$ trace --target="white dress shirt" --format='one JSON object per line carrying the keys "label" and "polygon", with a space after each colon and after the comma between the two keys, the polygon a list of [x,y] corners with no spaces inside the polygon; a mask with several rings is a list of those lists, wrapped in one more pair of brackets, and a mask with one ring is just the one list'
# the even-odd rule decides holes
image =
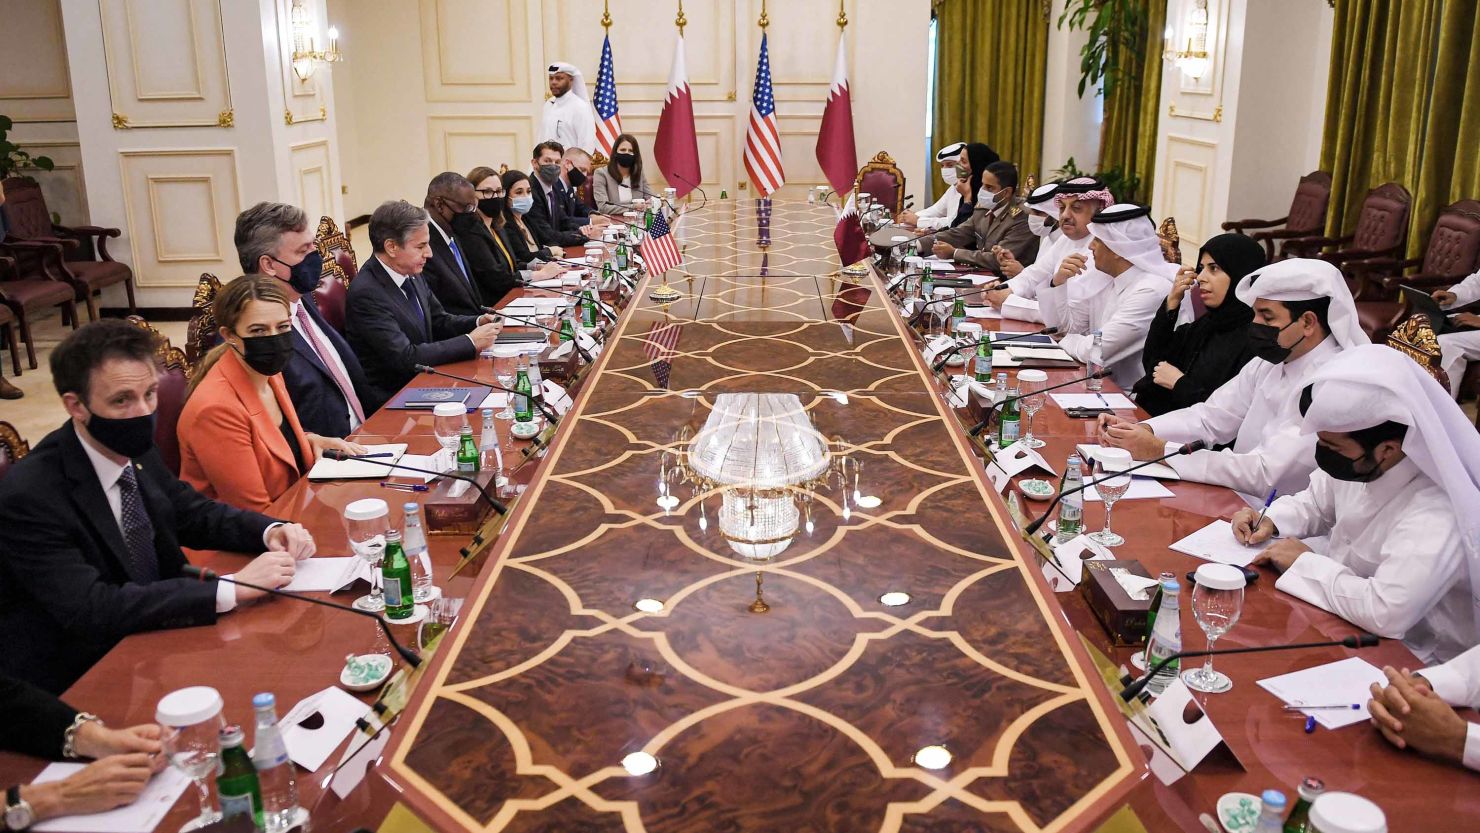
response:
{"label": "white dress shirt", "polygon": [[1043,287],[1048,286],[1063,260],[1072,254],[1081,253],[1086,256],[1086,272],[1093,270],[1093,260],[1089,255],[1092,236],[1087,234],[1078,241],[1056,232],[1057,237],[1045,238],[1044,245],[1034,262],[1005,283],[1012,293],[1005,300],[1001,309],[1002,317],[1040,323],[1044,321],[1037,296]]}
{"label": "white dress shirt", "polygon": [[1407,457],[1371,483],[1340,481],[1319,470],[1311,474],[1309,489],[1277,499],[1266,514],[1283,537],[1309,538],[1329,535],[1329,541],[1320,551],[1302,553],[1279,579],[1275,586],[1381,637],[1401,639],[1424,662],[1449,660],[1480,641],[1475,624],[1468,565],[1450,499]]}
{"label": "white dress shirt", "polygon": [[1059,345],[1076,360],[1087,363],[1091,354],[1094,330],[1102,333],[1102,363],[1110,370],[1117,385],[1128,391],[1145,374],[1140,362],[1144,343],[1151,322],[1171,288],[1167,275],[1155,274],[1133,266],[1114,278],[1098,270],[1089,271],[1056,287],[1049,281],[1040,285],[1037,294],[1044,323],[1059,329]]}
{"label": "white dress shirt", "polygon": [[938,230],[948,228],[957,215],[961,201],[961,195],[954,186],[948,186],[944,194],[931,206],[917,213],[917,227],[920,232]]}
{"label": "white dress shirt", "polygon": [[[1480,646],[1473,647],[1444,664],[1431,667],[1418,672],[1428,682],[1436,695],[1449,705],[1480,709]],[[1462,760],[1464,765],[1471,769],[1480,770],[1480,723],[1469,722]]]}
{"label": "white dress shirt", "polygon": [[1317,437],[1300,433],[1299,396],[1317,370],[1341,351],[1330,335],[1307,354],[1289,363],[1274,364],[1260,359],[1249,360],[1235,377],[1216,389],[1205,402],[1145,420],[1158,437],[1168,441],[1166,451],[1172,451],[1181,444],[1201,439],[1212,445],[1233,442],[1232,447],[1221,451],[1205,450],[1165,461],[1184,479],[1233,487],[1252,505],[1262,505],[1272,487],[1287,495],[1307,489],[1315,466],[1313,453]]}
{"label": "white dress shirt", "polygon": [[565,148],[579,147],[591,153],[597,151],[594,111],[590,102],[575,95],[572,90],[562,95],[545,101],[539,139],[540,142],[552,140],[559,142]]}
{"label": "white dress shirt", "polygon": [[[312,350],[314,344],[323,345],[328,356],[320,355],[320,359],[333,365],[346,381],[351,378],[343,359],[334,347],[333,343],[311,316],[305,317],[311,330],[311,334],[304,331],[304,322],[298,314],[303,302],[299,300],[293,303],[290,312],[293,329],[307,342]],[[345,405],[351,433],[357,429],[361,423],[347,400]]]}
{"label": "white dress shirt", "polygon": [[[93,446],[89,438],[83,436],[79,433],[78,438],[92,465],[100,483],[116,524],[122,534],[123,526],[121,499],[121,488],[118,482],[126,466],[114,462]],[[227,581],[218,581],[216,595],[216,613],[225,613],[235,608],[237,602],[235,585]]]}

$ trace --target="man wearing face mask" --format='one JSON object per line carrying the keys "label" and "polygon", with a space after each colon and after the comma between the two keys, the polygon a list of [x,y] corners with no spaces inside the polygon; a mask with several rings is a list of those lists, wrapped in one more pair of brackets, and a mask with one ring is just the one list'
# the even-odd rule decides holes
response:
{"label": "man wearing face mask", "polygon": [[1343,350],[1371,343],[1359,325],[1354,301],[1339,269],[1328,262],[1310,259],[1286,259],[1253,272],[1239,281],[1235,297],[1255,310],[1248,337],[1254,342],[1255,357],[1228,382],[1217,388],[1206,401],[1137,423],[1112,415],[1100,416],[1101,443],[1128,449],[1137,460],[1150,460],[1177,448],[1178,444],[1200,439],[1213,444],[1232,443],[1231,447],[1174,457],[1167,461],[1182,478],[1235,488],[1251,505],[1261,505],[1272,488],[1287,495],[1307,488],[1314,466],[1315,437],[1299,433],[1299,395],[1318,370]]}
{"label": "man wearing face mask", "polygon": [[[1377,635],[1400,639],[1424,662],[1449,661],[1480,641],[1473,581],[1480,566],[1480,435],[1444,389],[1412,360],[1384,345],[1368,344],[1344,351],[1316,372],[1302,394],[1300,432],[1314,440],[1316,467],[1307,489],[1275,500],[1261,522],[1253,509],[1242,510],[1233,518],[1234,534],[1242,543],[1255,544],[1280,537],[1253,561],[1282,573],[1275,586]],[[1329,542],[1314,551],[1299,539],[1329,536]]]}
{"label": "man wearing face mask", "polygon": [[991,162],[983,172],[973,212],[968,221],[942,232],[936,236],[932,249],[935,257],[952,259],[960,264],[995,271],[1001,268],[995,250],[1005,249],[1024,265],[1032,263],[1038,251],[1039,239],[1029,230],[1026,211],[1017,196],[1018,169],[1008,161]]}
{"label": "man wearing face mask", "polygon": [[[1015,258],[1003,257],[1004,250],[997,252],[1004,274],[1013,273],[1003,288],[991,290],[983,295],[987,303],[1000,310],[1003,317],[1040,323],[1044,321],[1038,298],[1039,293],[1050,281],[1066,259],[1074,255],[1084,258],[1083,266],[1086,271],[1094,269],[1089,247],[1092,239],[1088,227],[1094,215],[1114,204],[1114,197],[1101,181],[1091,177],[1078,177],[1059,184],[1041,186],[1034,194],[1053,188],[1050,200],[1044,207],[1051,205],[1058,218],[1055,234],[1042,237],[1043,245],[1033,263],[1023,267]],[[1030,212],[1030,230],[1035,234],[1033,219]],[[1049,213],[1043,209],[1038,209],[1035,213]]]}
{"label": "man wearing face mask", "polygon": [[328,323],[319,309],[314,291],[320,282],[323,264],[304,210],[282,203],[261,202],[238,216],[235,228],[235,244],[244,275],[264,274],[282,282],[292,298],[293,353],[282,370],[282,378],[304,430],[325,437],[346,437],[384,403],[369,384],[359,360],[341,333]]}
{"label": "man wearing face mask", "polygon": [[564,182],[564,148],[556,142],[544,142],[536,147],[532,159],[533,169],[529,178],[533,201],[526,220],[541,246],[582,247],[588,240],[600,237],[600,232],[584,224],[584,220],[570,217],[570,194]]}
{"label": "man wearing face mask", "polygon": [[[1039,255],[1063,235],[1058,231],[1057,214],[1054,197],[1059,188],[1060,183],[1049,183],[1036,187],[1023,201],[1028,214],[1028,226],[1030,231],[1040,242]],[[1010,250],[998,245],[992,253],[998,258],[1000,275],[1007,279],[1015,277],[1030,265],[1018,261]],[[1034,258],[1034,264],[1042,258]]]}
{"label": "man wearing face mask", "polygon": [[424,206],[430,219],[430,236],[431,256],[421,273],[429,288],[449,314],[479,316],[488,304],[476,280],[469,258],[471,246],[468,240],[475,235],[481,223],[477,213],[477,198],[473,185],[463,175],[453,172],[444,172],[433,178],[428,185]]}
{"label": "man wearing face mask", "polygon": [[212,501],[169,473],[153,444],[158,375],[152,334],[117,319],[87,324],[69,336],[51,353],[51,373],[70,420],[42,440],[0,483],[0,632],[6,633],[7,647],[0,654],[0,672],[60,694],[126,635],[143,631],[214,624],[218,615],[265,594],[247,587],[183,577],[184,548],[260,554],[235,573],[244,581],[276,588],[291,582],[296,559],[313,555],[314,540],[302,527]]}
{"label": "man wearing face mask", "polygon": [[962,197],[955,187],[958,177],[958,166],[959,158],[966,148],[965,142],[957,142],[940,149],[934,158],[941,167],[941,174],[946,186],[944,193],[933,205],[919,212],[905,211],[900,213],[896,219],[901,224],[914,227],[922,231],[931,231],[949,228],[958,213]]}

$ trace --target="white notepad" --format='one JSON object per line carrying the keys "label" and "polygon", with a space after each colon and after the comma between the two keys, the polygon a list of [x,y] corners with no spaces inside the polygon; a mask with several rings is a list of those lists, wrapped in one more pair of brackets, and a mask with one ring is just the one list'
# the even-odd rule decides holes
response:
{"label": "white notepad", "polygon": [[[1174,469],[1165,463],[1157,463],[1135,470],[1134,475],[1166,480],[1180,480],[1180,477]],[[1086,444],[1078,444],[1075,449],[1084,461],[1100,459],[1096,456],[1102,447],[1097,444]]]}
{"label": "white notepad", "polygon": [[[68,833],[152,833],[191,783],[188,777],[173,767],[168,767],[154,775],[134,802],[126,806],[100,813],[59,817],[37,823],[30,829],[36,831],[64,831]],[[67,778],[84,768],[86,763],[51,763],[32,782],[38,784]]]}
{"label": "white notepad", "polygon": [[1259,685],[1289,705],[1328,706],[1332,705],[1349,706],[1354,705],[1358,708],[1301,709],[1303,713],[1314,717],[1320,725],[1327,729],[1337,729],[1371,719],[1366,704],[1370,697],[1370,687],[1373,683],[1386,684],[1386,678],[1379,668],[1358,657],[1351,657],[1338,661],[1258,681]]}
{"label": "white notepad", "polygon": [[1230,521],[1218,519],[1197,531],[1170,545],[1171,550],[1207,560],[1245,568],[1258,555],[1271,545],[1272,540],[1256,545],[1245,545],[1235,539]]}
{"label": "white notepad", "polygon": [[317,460],[308,475],[310,481],[334,480],[373,479],[395,476],[395,470],[382,464],[393,464],[399,462],[408,447],[406,443],[390,443],[388,444],[365,445],[368,454],[391,454],[373,461],[346,460],[342,461],[325,459]]}
{"label": "white notepad", "polygon": [[1107,393],[1103,394],[1087,393],[1054,393],[1049,396],[1062,409],[1075,408],[1100,409],[1106,408],[1134,410],[1136,406],[1133,401],[1121,393]]}
{"label": "white notepad", "polygon": [[[1119,500],[1152,499],[1161,499],[1174,496],[1173,492],[1153,478],[1145,478],[1133,476],[1131,486]],[[1085,491],[1085,500],[1091,502],[1104,500],[1098,493],[1096,486],[1090,486]]]}
{"label": "white notepad", "polygon": [[1030,345],[1008,344],[1004,349],[1013,357],[1019,360],[1050,360],[1072,362],[1077,361],[1061,348],[1042,345]]}

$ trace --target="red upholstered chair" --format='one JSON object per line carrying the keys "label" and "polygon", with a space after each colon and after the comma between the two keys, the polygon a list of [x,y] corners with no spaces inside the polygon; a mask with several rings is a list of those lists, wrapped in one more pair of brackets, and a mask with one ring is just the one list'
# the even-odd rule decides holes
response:
{"label": "red upholstered chair", "polygon": [[[44,278],[22,279],[15,261],[7,257],[0,257],[0,303],[12,316],[19,334],[27,349],[29,367],[34,370],[38,367],[30,324],[32,314],[54,306],[61,306],[64,321],[69,322],[74,329],[78,326],[78,321],[73,290],[70,284]],[[20,375],[19,355],[13,354],[16,375]]]}
{"label": "red upholstered chair", "polygon": [[0,420],[0,480],[2,480],[13,466],[30,451],[29,445],[19,434],[12,424]]}
{"label": "red upholstered chair", "polygon": [[131,315],[126,319],[132,324],[153,333],[156,340],[156,361],[160,370],[156,408],[155,443],[163,460],[171,472],[178,476],[180,469],[180,448],[177,432],[178,424],[185,402],[192,366],[183,351],[170,345],[169,340],[139,316]]}
{"label": "red upholstered chair", "polygon": [[199,280],[191,306],[192,312],[187,329],[187,340],[184,353],[188,361],[192,363],[198,362],[219,340],[218,328],[213,313],[213,303],[222,286],[221,281],[215,276],[209,273],[203,273]]}
{"label": "red upholstered chair", "polygon": [[862,167],[856,177],[854,193],[868,193],[875,202],[885,207],[891,215],[896,214],[901,210],[904,203],[905,187],[905,177],[892,158],[886,151],[879,151],[871,161]]}
{"label": "red upholstered chair", "polygon": [[345,313],[347,298],[347,288],[338,281],[326,278],[314,292],[315,299],[319,309],[327,323],[343,336],[345,332]]}
{"label": "red upholstered chair", "polygon": [[76,299],[86,302],[91,320],[98,319],[97,297],[104,288],[117,284],[125,285],[130,312],[136,311],[133,273],[128,266],[113,260],[106,248],[107,238],[121,236],[120,229],[89,226],[67,227],[53,224],[39,185],[32,178],[16,177],[4,180],[6,200],[1,207],[9,236],[0,246],[0,250],[17,258],[25,275],[62,281],[74,287]]}
{"label": "red upholstered chair", "polygon": [[346,288],[358,271],[357,259],[347,234],[340,230],[330,216],[323,216],[320,220],[316,230],[315,244],[323,259],[322,278],[334,278]]}
{"label": "red upholstered chair", "polygon": [[1404,260],[1390,259],[1362,262],[1350,267],[1363,283],[1380,286],[1384,300],[1366,300],[1359,298],[1356,305],[1363,328],[1377,341],[1413,312],[1406,299],[1399,299],[1399,286],[1406,285],[1428,291],[1447,288],[1480,269],[1480,201],[1466,199],[1453,203],[1442,210],[1436,220],[1423,257]]}
{"label": "red upholstered chair", "polygon": [[1276,241],[1318,235],[1323,232],[1328,214],[1332,186],[1330,173],[1322,171],[1315,171],[1302,177],[1298,185],[1288,213],[1285,217],[1270,220],[1248,219],[1222,223],[1222,230],[1248,234],[1250,230],[1263,229],[1252,234],[1253,239],[1263,243],[1270,262],[1285,256],[1281,253],[1277,257]]}
{"label": "red upholstered chair", "polygon": [[1337,237],[1316,236],[1293,239],[1285,243],[1285,256],[1318,257],[1342,268],[1352,285],[1353,295],[1360,300],[1382,300],[1384,292],[1381,287],[1360,279],[1350,265],[1360,261],[1400,258],[1406,242],[1412,199],[1407,189],[1396,183],[1387,183],[1371,190],[1363,202],[1355,231],[1351,234]]}

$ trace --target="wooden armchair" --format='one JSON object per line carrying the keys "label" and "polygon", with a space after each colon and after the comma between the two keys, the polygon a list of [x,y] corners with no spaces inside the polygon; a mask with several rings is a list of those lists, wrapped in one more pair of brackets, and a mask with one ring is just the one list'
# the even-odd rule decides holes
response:
{"label": "wooden armchair", "polygon": [[1385,339],[1387,345],[1407,355],[1415,361],[1447,391],[1450,386],[1449,378],[1442,365],[1440,348],[1435,333],[1426,314],[1418,313],[1397,325]]}
{"label": "wooden armchair", "polygon": [[[1413,199],[1407,189],[1396,183],[1387,183],[1371,190],[1363,202],[1355,231],[1351,234],[1335,237],[1313,236],[1294,239],[1285,242],[1284,256],[1317,257],[1344,269],[1349,279],[1354,278],[1349,265],[1359,261],[1401,258],[1405,244]],[[1371,291],[1365,299],[1361,293],[1370,286],[1360,280],[1353,280],[1353,296],[1365,300],[1375,300]]]}
{"label": "wooden armchair", "polygon": [[[1412,312],[1407,300],[1399,297],[1399,287],[1405,285],[1427,290],[1445,289],[1480,269],[1480,201],[1468,199],[1455,202],[1441,210],[1433,228],[1423,258],[1381,259],[1352,264],[1349,268],[1361,283],[1375,285],[1382,300],[1358,299],[1356,304],[1361,324],[1374,340],[1380,340]],[[1411,268],[1419,271],[1405,275]]]}
{"label": "wooden armchair", "polygon": [[885,151],[879,151],[873,159],[862,167],[856,176],[854,193],[868,193],[875,202],[885,207],[891,216],[899,213],[904,204],[906,181],[904,175],[891,156]]}
{"label": "wooden armchair", "polygon": [[12,424],[0,420],[0,479],[4,478],[17,462],[28,454],[30,450],[29,444],[22,438]]}
{"label": "wooden armchair", "polygon": [[[11,353],[14,375],[19,377],[22,373],[16,323],[14,314],[8,306],[0,306],[0,348],[8,349]],[[0,376],[0,399],[7,398],[16,398],[14,391],[18,390],[3,380],[3,376]]]}
{"label": "wooden armchair", "polygon": [[134,277],[130,267],[114,260],[107,251],[107,239],[121,236],[120,229],[91,226],[67,227],[53,224],[39,185],[32,178],[16,177],[4,180],[6,200],[0,207],[10,236],[0,244],[0,252],[16,258],[24,275],[61,281],[73,287],[76,299],[86,303],[91,321],[98,318],[97,298],[105,287],[124,284],[130,311],[136,312]]}
{"label": "wooden armchair", "polygon": [[218,329],[213,312],[213,303],[222,286],[221,281],[215,276],[209,273],[203,273],[199,280],[191,306],[192,312],[188,325],[186,346],[184,352],[188,361],[193,364],[199,361],[219,340]]}
{"label": "wooden armchair", "polygon": [[1169,216],[1159,225],[1157,233],[1163,255],[1168,263],[1182,265],[1182,257],[1180,249],[1180,235],[1174,218]]}
{"label": "wooden armchair", "polygon": [[181,349],[172,346],[167,338],[140,316],[130,315],[126,321],[153,334],[155,341],[155,358],[160,371],[155,416],[154,441],[163,460],[171,472],[178,476],[181,462],[178,435],[178,424],[184,405],[194,365]]}
{"label": "wooden armchair", "polygon": [[1263,244],[1270,262],[1277,260],[1276,241],[1319,235],[1323,232],[1328,213],[1332,186],[1330,173],[1315,170],[1300,179],[1288,213],[1285,217],[1270,220],[1248,219],[1222,223],[1223,230],[1246,234],[1251,230],[1256,230],[1252,237]]}
{"label": "wooden armchair", "polygon": [[325,216],[320,219],[314,243],[323,257],[323,267],[320,284],[314,291],[315,300],[326,321],[343,335],[348,285],[358,271],[357,260],[348,236],[338,228],[332,218]]}
{"label": "wooden armchair", "polygon": [[[15,260],[8,257],[0,257],[0,303],[13,318],[21,339],[26,345],[29,367],[34,370],[38,367],[31,325],[32,315],[53,306],[61,306],[64,322],[70,323],[74,330],[79,325],[72,286],[64,282],[42,278],[23,279]],[[13,362],[17,377],[21,373],[18,353],[13,355]]]}

